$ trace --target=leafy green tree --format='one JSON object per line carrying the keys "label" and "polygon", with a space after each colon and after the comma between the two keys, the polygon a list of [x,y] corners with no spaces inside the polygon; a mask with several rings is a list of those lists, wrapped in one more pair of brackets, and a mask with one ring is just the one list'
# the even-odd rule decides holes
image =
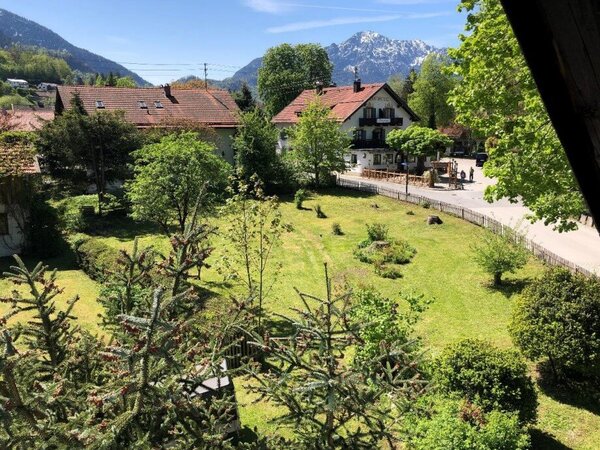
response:
{"label": "leafy green tree", "polygon": [[94,81],[94,85],[97,86],[101,87],[106,86],[106,81],[103,76],[102,74],[97,74],[97,76]]}
{"label": "leafy green tree", "polygon": [[330,85],[333,67],[324,48],[317,44],[299,44],[295,46],[288,44],[283,44],[268,49],[263,58],[262,65],[258,73],[258,92],[265,105],[265,109],[270,116],[275,115],[291,102],[301,92],[305,89],[313,89],[318,80],[326,86]]}
{"label": "leafy green tree", "polygon": [[600,379],[600,297],[600,281],[596,278],[587,278],[582,275],[575,275],[562,268],[555,268],[546,271],[542,277],[531,284],[517,300],[509,329],[515,343],[527,357],[533,360],[547,359],[556,379],[573,374]]}
{"label": "leafy green tree", "polygon": [[447,136],[434,129],[428,128],[414,124],[405,129],[397,129],[390,131],[386,137],[386,141],[390,147],[399,151],[406,155],[414,156],[418,158],[417,173],[423,173],[424,159],[427,156],[433,156],[442,151],[452,144],[452,140]]}
{"label": "leafy green tree", "polygon": [[405,77],[400,74],[396,74],[389,77],[387,83],[399,96],[405,100],[408,100],[410,94],[414,93],[414,84],[418,77],[416,70],[412,67],[409,72]]}
{"label": "leafy green tree", "polygon": [[[344,360],[348,345],[355,340],[360,327],[368,327],[368,324],[347,321],[351,311],[351,292],[334,293],[326,270],[326,296],[322,298],[298,292],[304,308],[294,310],[294,318],[283,316],[284,328],[292,331],[287,335],[274,340],[267,335],[253,334],[256,345],[266,353],[272,365],[268,372],[264,372],[251,365],[248,369],[249,376],[257,382],[249,388],[281,408],[282,414],[275,421],[294,427],[292,443],[296,448],[319,449],[366,449],[379,448],[384,441],[389,448],[395,448],[399,435],[394,422],[405,410],[406,406],[420,394],[427,383],[418,376],[414,376],[414,369],[418,362],[399,347],[381,345],[381,352],[373,361],[360,365],[353,365]],[[399,361],[393,366],[385,362],[392,360]]]}
{"label": "leafy green tree", "polygon": [[232,145],[236,156],[236,164],[240,176],[247,180],[254,174],[264,183],[271,183],[279,178],[280,161],[276,151],[278,136],[278,131],[260,109],[256,108],[240,114],[240,123]]}
{"label": "leafy green tree", "polygon": [[290,130],[291,145],[292,149],[290,153],[294,159],[300,171],[313,175],[315,185],[320,186],[323,180],[334,171],[344,171],[346,167],[344,156],[348,151],[351,140],[345,132],[341,130],[338,123],[330,114],[330,109],[322,103],[319,97],[315,97],[303,112],[296,126]]}
{"label": "leafy green tree", "polygon": [[533,382],[527,373],[527,366],[521,355],[513,350],[501,350],[484,341],[468,339],[446,347],[435,361],[433,371],[433,382],[441,392],[447,395],[457,394],[488,412],[495,410],[512,413],[517,413],[521,422],[524,423],[536,421],[537,396]]}
{"label": "leafy green tree", "polygon": [[52,121],[46,123],[40,132],[38,145],[45,162],[54,176],[64,179],[72,179],[78,176],[76,168],[84,168],[91,171],[98,196],[100,214],[102,211],[107,183],[112,179],[123,178],[126,173],[123,168],[129,160],[131,151],[139,147],[141,141],[139,133],[135,126],[126,121],[122,112],[102,112],[88,115],[79,96],[75,94],[71,101],[71,107]]}
{"label": "leafy green tree", "polygon": [[254,110],[256,106],[256,102],[253,97],[252,93],[248,84],[244,81],[241,85],[240,89],[234,92],[233,95],[234,100],[242,112],[246,112]]}
{"label": "leafy green tree", "polygon": [[533,212],[529,219],[542,220],[547,224],[553,224],[560,232],[576,228],[575,218],[584,210],[584,203],[564,152],[553,128],[528,67],[503,10],[498,0],[463,0],[459,9],[468,12],[466,30],[459,48],[449,52],[456,63],[453,68],[461,80],[451,95],[451,102],[456,110],[458,122],[467,126],[479,135],[489,137],[487,149],[490,156],[484,167],[484,173],[498,181],[486,189],[485,197],[489,202],[504,197],[514,201],[519,200]]}
{"label": "leafy green tree", "polygon": [[128,76],[124,77],[120,77],[116,79],[115,86],[118,87],[134,88],[138,86],[137,85],[133,78],[131,76]]}
{"label": "leafy green tree", "polygon": [[219,198],[225,188],[231,167],[221,158],[215,154],[215,147],[199,140],[192,131],[165,137],[158,143],[147,145],[133,153],[134,161],[134,178],[125,184],[127,196],[132,204],[132,217],[138,220],[147,220],[158,224],[167,235],[171,226],[175,224],[180,233],[184,232],[188,222],[192,217],[199,198],[202,197],[202,207],[210,207]]}
{"label": "leafy green tree", "polygon": [[[430,53],[425,59],[421,67],[420,75],[411,84],[405,87],[408,92],[411,88],[415,90],[407,96],[409,105],[428,127],[433,129],[450,123],[454,117],[453,107],[448,102],[449,94],[456,83],[455,79],[447,70],[449,63],[446,58],[438,54]],[[411,80],[407,77],[407,83]]]}
{"label": "leafy green tree", "polygon": [[493,276],[493,282],[494,286],[499,286],[502,282],[502,276],[506,273],[513,273],[518,269],[524,266],[527,262],[529,255],[526,249],[518,243],[519,234],[505,230],[504,234],[496,234],[489,231],[484,233],[481,243],[473,246],[475,260],[485,272]]}
{"label": "leafy green tree", "polygon": [[264,194],[262,183],[254,174],[247,183],[237,172],[238,178],[233,180],[233,185],[230,189],[232,195],[227,201],[224,211],[228,220],[223,233],[228,243],[228,250],[223,257],[223,265],[226,276],[243,286],[246,298],[257,303],[256,311],[258,319],[257,326],[261,327],[264,315],[263,304],[271,289],[281,268],[281,264],[272,258],[272,253],[281,243],[281,235],[289,228],[283,222],[277,197],[269,197]]}
{"label": "leafy green tree", "polygon": [[107,77],[106,80],[105,85],[110,87],[114,87],[116,86],[117,78],[113,72],[111,71]]}

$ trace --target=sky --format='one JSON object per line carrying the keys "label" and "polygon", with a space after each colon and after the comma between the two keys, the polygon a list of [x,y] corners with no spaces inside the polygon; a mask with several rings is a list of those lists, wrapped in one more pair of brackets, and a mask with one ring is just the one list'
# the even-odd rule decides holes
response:
{"label": "sky", "polygon": [[457,0],[209,0],[0,0],[0,7],[34,21],[54,31],[73,44],[120,63],[154,84],[160,84],[191,74],[203,76],[203,64],[207,62],[208,78],[221,79],[229,76],[271,47],[286,42],[291,44],[313,42],[326,46],[343,41],[358,31],[374,31],[394,39],[419,39],[436,46],[445,47],[458,45],[458,35],[464,28],[465,16],[457,12]]}

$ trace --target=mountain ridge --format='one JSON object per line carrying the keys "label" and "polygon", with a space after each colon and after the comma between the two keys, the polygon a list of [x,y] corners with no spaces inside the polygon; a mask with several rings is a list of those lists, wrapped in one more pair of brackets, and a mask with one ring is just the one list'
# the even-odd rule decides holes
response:
{"label": "mountain ridge", "polygon": [[[354,79],[353,67],[357,67],[359,78],[366,83],[385,82],[391,75],[398,74],[407,75],[411,68],[418,69],[427,55],[431,53],[446,54],[446,49],[430,45],[419,39],[409,40],[402,40],[392,39],[372,31],[363,31],[353,34],[350,38],[340,43],[332,43],[325,48],[334,67],[332,76],[333,82],[339,85],[347,85],[352,83]],[[235,73],[230,77],[220,81],[211,81],[217,86],[233,90],[238,90],[244,80],[251,88],[256,88],[257,84],[258,71],[262,62],[262,57],[254,59]]]}
{"label": "mountain ridge", "polygon": [[55,32],[33,21],[13,13],[5,9],[0,8],[0,46],[15,44],[26,46],[43,48],[48,50],[66,53],[64,58],[71,68],[86,73],[86,72],[108,74],[109,72],[118,73],[122,76],[131,76],[138,85],[145,86],[150,84],[137,74],[117,63],[87,50],[76,46],[67,41]]}

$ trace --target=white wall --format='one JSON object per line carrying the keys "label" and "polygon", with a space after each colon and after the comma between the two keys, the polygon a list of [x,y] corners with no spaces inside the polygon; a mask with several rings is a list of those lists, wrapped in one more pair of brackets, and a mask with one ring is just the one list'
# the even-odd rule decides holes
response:
{"label": "white wall", "polygon": [[[24,241],[24,237],[20,229],[16,220],[9,214],[8,223],[9,235],[0,235],[0,257],[10,256],[16,253],[20,253]],[[0,203],[0,213],[6,213],[6,205]]]}
{"label": "white wall", "polygon": [[216,141],[217,149],[217,155],[222,157],[231,164],[234,164],[234,152],[232,148],[233,139],[235,134],[236,128],[215,128],[217,135],[217,143]]}

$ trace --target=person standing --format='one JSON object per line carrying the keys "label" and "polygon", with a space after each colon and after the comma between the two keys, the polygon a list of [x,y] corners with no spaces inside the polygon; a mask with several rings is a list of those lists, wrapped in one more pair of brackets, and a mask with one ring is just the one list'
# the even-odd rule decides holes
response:
{"label": "person standing", "polygon": [[473,167],[470,167],[469,176],[469,181],[472,182],[473,182],[474,178],[474,171]]}

